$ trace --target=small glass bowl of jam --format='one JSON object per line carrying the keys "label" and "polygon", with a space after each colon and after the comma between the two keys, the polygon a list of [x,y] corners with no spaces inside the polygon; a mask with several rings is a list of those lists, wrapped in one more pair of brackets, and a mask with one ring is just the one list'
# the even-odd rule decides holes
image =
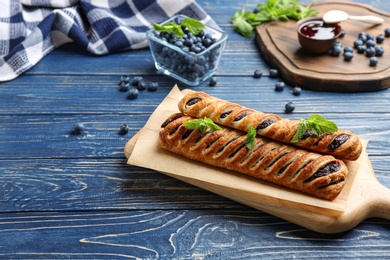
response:
{"label": "small glass bowl of jam", "polygon": [[302,19],[297,22],[296,27],[299,42],[304,49],[309,52],[317,54],[321,54],[326,52],[331,49],[334,44],[341,33],[342,29],[339,24],[327,24],[323,21],[321,17],[311,17]]}

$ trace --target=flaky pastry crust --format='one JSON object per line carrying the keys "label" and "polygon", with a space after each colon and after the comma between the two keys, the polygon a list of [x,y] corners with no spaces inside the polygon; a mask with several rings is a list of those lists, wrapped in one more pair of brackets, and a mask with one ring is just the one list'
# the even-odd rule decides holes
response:
{"label": "flaky pastry crust", "polygon": [[171,116],[162,124],[163,129],[159,133],[159,142],[161,147],[172,152],[200,162],[234,171],[296,190],[324,199],[333,200],[337,197],[345,185],[345,178],[348,174],[348,170],[344,162],[329,155],[322,155],[304,150],[262,137],[256,137],[255,147],[251,150],[245,146],[246,133],[229,128],[213,131],[207,130],[203,134],[198,130],[189,130],[182,122],[196,119],[179,113]]}
{"label": "flaky pastry crust", "polygon": [[318,137],[307,132],[304,138],[295,143],[290,143],[297,130],[299,125],[299,121],[280,118],[278,115],[263,113],[240,105],[213,97],[203,92],[193,92],[184,96],[178,104],[179,110],[184,114],[194,117],[201,118],[208,117],[216,123],[242,131],[248,131],[250,126],[254,127],[259,135],[278,141],[320,153],[332,155],[339,158],[349,160],[357,160],[362,152],[362,145],[359,137],[347,130],[339,130],[331,134],[323,134]]}

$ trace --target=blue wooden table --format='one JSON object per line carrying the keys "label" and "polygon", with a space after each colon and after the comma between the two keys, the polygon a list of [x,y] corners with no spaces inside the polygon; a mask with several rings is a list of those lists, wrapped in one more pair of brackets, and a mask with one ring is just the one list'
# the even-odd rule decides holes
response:
{"label": "blue wooden table", "polygon": [[[367,219],[350,231],[331,235],[320,234],[174,179],[154,171],[127,165],[123,150],[125,144],[146,122],[149,116],[177,82],[156,72],[149,49],[96,57],[82,51],[75,45],[69,44],[54,51],[33,68],[15,80],[0,85],[0,259],[63,258],[79,259],[92,258],[171,259],[260,259],[293,258],[371,259],[386,258],[390,255],[390,221],[383,219]],[[262,111],[293,119],[306,118],[311,114],[318,113],[333,120],[342,128],[351,130],[362,138],[370,140],[367,151],[377,177],[382,184],[390,189],[390,90],[366,93],[331,93],[303,90],[301,96],[294,96],[288,88],[281,92],[274,92],[274,86],[278,79],[269,78],[269,66],[263,60],[253,39],[245,38],[234,32],[230,19],[236,11],[243,7],[253,9],[259,1],[249,0],[239,2],[226,0],[212,1],[197,1],[230,36],[217,75],[218,84],[211,88],[206,82],[194,89]],[[142,91],[136,100],[128,100],[123,92],[117,91],[121,75],[141,76],[160,85],[157,92]],[[390,2],[383,0],[358,0],[376,8],[390,12]],[[284,105],[291,100],[297,106],[293,113],[284,115]],[[75,123],[84,123],[85,129],[81,135],[71,134]],[[118,134],[121,124],[129,125],[129,132],[125,135]],[[255,79],[252,75],[257,68],[264,71],[262,79]],[[180,89],[188,88],[179,84]]]}

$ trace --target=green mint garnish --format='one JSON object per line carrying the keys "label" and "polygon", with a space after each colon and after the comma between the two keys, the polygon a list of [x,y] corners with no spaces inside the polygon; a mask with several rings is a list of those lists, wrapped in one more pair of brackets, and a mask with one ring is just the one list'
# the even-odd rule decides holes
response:
{"label": "green mint garnish", "polygon": [[289,19],[298,20],[304,18],[313,16],[319,13],[317,10],[311,8],[315,0],[314,0],[309,4],[305,6],[299,4],[299,0],[269,0],[265,3],[257,4],[256,10],[259,12],[245,12],[244,9],[236,12],[232,18],[232,22],[235,27],[235,31],[247,37],[251,37],[253,31],[256,26],[264,22],[275,21],[273,20],[288,21]]}
{"label": "green mint garnish", "polygon": [[183,123],[188,129],[192,130],[199,129],[201,133],[204,133],[208,127],[211,131],[214,131],[222,129],[222,128],[217,125],[209,118],[206,118],[206,117],[202,119],[198,119],[190,121],[184,121]]}
{"label": "green mint garnish", "polygon": [[155,30],[159,32],[168,32],[173,34],[178,37],[182,38],[184,35],[184,33],[182,29],[182,26],[186,27],[189,31],[195,35],[198,35],[201,31],[205,29],[205,27],[202,22],[199,21],[195,19],[187,17],[188,18],[184,18],[181,24],[178,24],[173,22],[169,22],[162,25],[157,24],[153,24],[154,31]]}
{"label": "green mint garnish", "polygon": [[301,118],[300,121],[298,128],[296,132],[291,141],[293,143],[295,143],[299,141],[305,134],[307,130],[310,130],[314,135],[319,136],[322,134],[330,134],[336,132],[338,129],[337,125],[332,121],[326,119],[320,115],[316,114],[314,114],[310,116],[308,120]]}
{"label": "green mint garnish", "polygon": [[248,149],[251,150],[253,149],[256,141],[256,131],[254,127],[250,126],[247,133],[246,138],[244,141],[245,144]]}

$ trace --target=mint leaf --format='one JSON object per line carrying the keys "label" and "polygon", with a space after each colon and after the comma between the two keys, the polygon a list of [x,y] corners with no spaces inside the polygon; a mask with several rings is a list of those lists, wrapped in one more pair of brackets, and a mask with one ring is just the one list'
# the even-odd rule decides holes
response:
{"label": "mint leaf", "polygon": [[206,117],[202,119],[197,119],[189,121],[184,121],[183,124],[184,125],[189,129],[192,130],[199,129],[201,133],[204,133],[208,127],[211,131],[214,131],[222,129],[222,128],[217,125],[209,118],[206,118]]}
{"label": "mint leaf", "polygon": [[188,18],[183,19],[181,26],[185,26],[189,31],[195,35],[197,35],[205,29],[205,27],[203,23],[195,19],[186,17]]}
{"label": "mint leaf", "polygon": [[264,22],[267,22],[275,20],[287,21],[290,19],[298,20],[307,17],[313,16],[319,13],[316,9],[312,9],[312,5],[315,0],[314,0],[309,4],[305,6],[299,4],[299,0],[269,0],[265,3],[261,3],[256,6],[256,12],[249,12],[245,13],[244,9],[236,12],[231,20],[235,27],[235,31],[241,34],[246,37],[251,37],[253,31],[256,26]]}
{"label": "mint leaf", "polygon": [[241,34],[246,37],[251,37],[253,29],[254,29],[252,25],[249,23],[245,17],[245,11],[243,8],[241,11],[237,11],[231,20],[233,25],[235,26],[235,31]]}
{"label": "mint leaf", "polygon": [[293,143],[295,143],[299,141],[305,134],[307,130],[310,130],[314,135],[319,136],[322,134],[330,134],[336,132],[338,129],[337,125],[332,121],[326,119],[320,115],[318,114],[314,114],[310,116],[308,120],[301,118],[300,121],[298,128],[296,132],[291,141]]}
{"label": "mint leaf", "polygon": [[153,24],[153,29],[159,32],[166,32],[173,33],[175,36],[182,37],[184,36],[184,33],[180,25],[177,24],[172,22],[169,22],[162,25],[157,24]]}
{"label": "mint leaf", "polygon": [[247,133],[246,138],[244,141],[244,143],[249,150],[252,150],[254,147],[256,140],[256,131],[254,127],[250,126]]}

